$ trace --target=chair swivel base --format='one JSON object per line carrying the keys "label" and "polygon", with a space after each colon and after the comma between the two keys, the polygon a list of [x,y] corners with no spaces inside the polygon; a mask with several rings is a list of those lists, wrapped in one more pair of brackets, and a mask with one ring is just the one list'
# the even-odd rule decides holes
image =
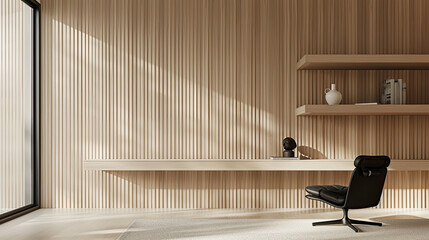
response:
{"label": "chair swivel base", "polygon": [[317,222],[312,223],[312,226],[330,225],[337,224],[341,224],[346,225],[356,232],[360,232],[358,231],[360,230],[353,225],[354,224],[373,225],[378,226],[382,226],[382,223],[377,222],[373,222],[357,220],[352,219],[348,218],[348,209],[343,209],[343,217],[342,219],[334,220],[327,221]]}

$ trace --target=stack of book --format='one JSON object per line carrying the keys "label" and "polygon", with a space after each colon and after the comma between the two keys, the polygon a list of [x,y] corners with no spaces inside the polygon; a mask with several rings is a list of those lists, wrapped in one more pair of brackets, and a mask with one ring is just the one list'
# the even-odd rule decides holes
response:
{"label": "stack of book", "polygon": [[383,82],[383,84],[381,102],[383,104],[406,104],[406,94],[407,88],[406,83],[401,80],[403,79],[388,79]]}

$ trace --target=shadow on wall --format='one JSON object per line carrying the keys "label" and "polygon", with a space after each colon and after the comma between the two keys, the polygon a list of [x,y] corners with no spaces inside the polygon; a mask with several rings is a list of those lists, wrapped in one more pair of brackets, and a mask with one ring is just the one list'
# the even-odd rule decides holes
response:
{"label": "shadow on wall", "polygon": [[[55,55],[55,63],[47,78],[54,85],[52,97],[58,104],[52,111],[60,111],[60,106],[72,111],[72,119],[64,115],[59,125],[67,130],[76,128],[83,133],[84,151],[76,154],[90,159],[117,158],[188,158],[192,159],[211,158],[264,158],[281,153],[281,139],[296,132],[288,124],[294,124],[294,101],[287,104],[293,107],[281,106],[285,85],[280,73],[281,59],[277,49],[281,39],[277,29],[270,26],[268,19],[273,16],[265,16],[266,9],[274,6],[261,6],[262,11],[250,14],[239,8],[240,3],[225,2],[226,6],[221,12],[219,3],[195,1],[195,9],[180,9],[181,2],[149,1],[136,2],[120,1],[100,1],[82,2],[83,6],[60,1],[52,4],[52,8],[65,8],[62,13],[46,10],[52,21],[45,24],[50,34],[60,36],[50,40],[53,47],[49,55]],[[262,25],[252,22],[254,18],[267,20]],[[280,121],[281,116],[291,120],[287,122]],[[68,141],[68,132],[63,137]],[[274,20],[279,21],[277,14]]]}
{"label": "shadow on wall", "polygon": [[[167,208],[294,208],[317,207],[327,207],[322,204],[314,204],[305,200],[305,186],[317,184],[347,184],[350,176],[350,172],[338,172],[334,174],[327,172],[313,172],[310,176],[308,172],[294,171],[283,172],[279,171],[203,171],[147,171],[127,172],[109,171],[106,176],[108,180],[103,183],[103,195],[107,200],[105,207]],[[121,188],[117,186],[127,186]]]}
{"label": "shadow on wall", "polygon": [[[143,206],[141,198],[151,196],[169,189],[182,188],[174,191],[177,207],[187,207],[185,197],[193,186],[190,181],[223,183],[205,192],[209,195],[206,206],[216,206],[217,191],[228,186],[229,181],[219,181],[220,175],[204,175],[196,179],[187,174],[138,172],[99,172],[83,171],[82,162],[87,159],[223,158],[237,159],[267,158],[281,153],[281,141],[283,136],[295,136],[295,101],[295,71],[281,68],[287,61],[296,62],[295,57],[286,56],[292,48],[284,46],[291,43],[280,41],[283,31],[291,31],[279,27],[278,2],[266,5],[258,2],[236,1],[189,1],[190,8],[183,7],[181,1],[76,1],[78,2],[45,0],[42,21],[44,32],[43,72],[42,87],[48,93],[43,95],[45,128],[42,146],[53,146],[44,149],[42,154],[47,167],[44,171],[53,172],[52,178],[48,176],[43,180],[47,190],[44,198],[46,207],[96,207],[111,206],[120,207]],[[228,205],[263,205],[269,203],[232,203],[234,194],[231,189]],[[153,199],[153,206],[159,206],[167,199]],[[241,182],[236,191],[244,193],[247,185]],[[256,182],[268,175],[259,173],[251,181]],[[264,202],[262,191],[257,201]],[[194,206],[201,204],[195,199]]]}

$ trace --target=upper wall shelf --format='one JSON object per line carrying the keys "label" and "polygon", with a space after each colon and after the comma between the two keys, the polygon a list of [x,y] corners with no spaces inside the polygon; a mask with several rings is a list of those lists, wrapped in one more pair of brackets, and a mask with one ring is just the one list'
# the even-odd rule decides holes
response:
{"label": "upper wall shelf", "polygon": [[301,116],[334,115],[429,115],[429,105],[377,105],[334,105],[332,106],[319,104],[321,105],[304,105],[296,109],[296,116]]}
{"label": "upper wall shelf", "polygon": [[371,70],[396,69],[421,70],[429,69],[429,55],[412,55],[408,54],[398,55],[361,54],[353,55],[321,54],[319,55],[304,55],[297,64],[297,69],[300,70]]}

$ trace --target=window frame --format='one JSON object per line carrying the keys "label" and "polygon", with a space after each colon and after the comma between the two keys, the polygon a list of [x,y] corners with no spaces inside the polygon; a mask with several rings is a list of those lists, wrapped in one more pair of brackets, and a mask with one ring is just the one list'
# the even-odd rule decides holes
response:
{"label": "window frame", "polygon": [[33,48],[32,57],[32,65],[33,97],[32,101],[33,109],[32,107],[33,123],[33,140],[32,153],[33,157],[32,162],[32,174],[33,172],[32,190],[33,194],[32,199],[32,204],[27,205],[2,214],[0,214],[0,224],[18,217],[40,208],[41,200],[40,177],[40,64],[41,60],[40,51],[40,42],[41,36],[40,31],[41,9],[41,5],[35,0],[20,0],[33,9],[33,24],[32,29],[33,33],[32,50]]}

